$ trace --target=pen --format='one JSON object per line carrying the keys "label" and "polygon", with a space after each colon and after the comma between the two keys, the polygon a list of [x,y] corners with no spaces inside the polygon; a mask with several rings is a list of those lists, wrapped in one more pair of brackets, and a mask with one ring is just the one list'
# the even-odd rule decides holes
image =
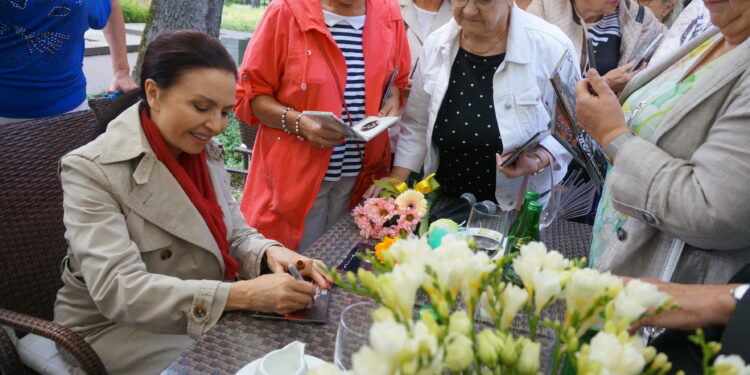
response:
{"label": "pen", "polygon": [[[293,277],[298,280],[303,281],[304,281],[303,277],[302,277],[297,268],[294,264],[290,263],[289,263],[287,267],[288,270]],[[315,302],[315,298],[313,295],[311,304],[312,303],[313,305]]]}
{"label": "pen", "polygon": [[409,77],[411,80],[416,72],[418,64],[419,64],[420,58],[418,57],[415,61],[415,63],[412,71]]}
{"label": "pen", "polygon": [[302,281],[304,281],[303,277],[300,274],[295,265],[290,263],[287,268],[291,275],[295,277],[295,279]]}
{"label": "pen", "polygon": [[381,109],[386,102],[389,97],[390,92],[396,76],[398,72],[399,68],[400,67],[395,67],[393,72],[390,77],[389,81],[385,89],[383,97],[381,103]]}

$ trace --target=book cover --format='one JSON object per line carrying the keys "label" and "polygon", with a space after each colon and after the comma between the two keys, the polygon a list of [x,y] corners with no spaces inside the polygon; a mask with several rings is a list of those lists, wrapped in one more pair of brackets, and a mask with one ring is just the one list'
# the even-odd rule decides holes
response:
{"label": "book cover", "polygon": [[595,187],[599,191],[606,175],[607,163],[600,146],[577,125],[575,115],[575,94],[574,87],[580,76],[575,64],[566,50],[561,57],[550,80],[553,88],[554,96],[552,134],[571,154],[584,168],[591,179],[595,183]]}
{"label": "book cover", "polygon": [[365,142],[370,140],[395,124],[400,119],[397,117],[387,117],[369,116],[350,127],[334,114],[330,112],[310,111],[304,111],[302,114],[316,121],[325,127],[340,133],[352,139],[360,140]]}
{"label": "book cover", "polygon": [[324,324],[326,321],[331,291],[330,289],[324,289],[316,286],[316,293],[314,297],[314,302],[309,305],[304,309],[283,315],[269,313],[255,312],[252,317],[266,319],[276,319],[294,321],[304,323],[313,323]]}

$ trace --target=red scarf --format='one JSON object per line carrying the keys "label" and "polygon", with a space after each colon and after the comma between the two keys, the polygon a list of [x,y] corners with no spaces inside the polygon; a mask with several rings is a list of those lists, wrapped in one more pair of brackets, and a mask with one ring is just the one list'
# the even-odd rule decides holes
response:
{"label": "red scarf", "polygon": [[223,213],[218,203],[209,174],[206,162],[205,151],[201,151],[199,154],[193,155],[182,153],[179,158],[175,158],[165,142],[161,133],[149,116],[148,112],[145,108],[140,115],[142,127],[151,147],[160,161],[165,164],[203,218],[219,248],[226,268],[225,279],[235,281],[239,268],[237,261],[229,255],[229,244],[227,238],[227,229],[223,219]]}

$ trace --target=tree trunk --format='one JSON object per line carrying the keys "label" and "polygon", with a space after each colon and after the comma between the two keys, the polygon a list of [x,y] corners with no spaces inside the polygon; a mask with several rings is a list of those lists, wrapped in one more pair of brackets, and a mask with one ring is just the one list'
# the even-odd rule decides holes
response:
{"label": "tree trunk", "polygon": [[190,29],[203,31],[218,38],[219,34],[224,0],[151,0],[149,15],[142,36],[137,61],[132,74],[135,81],[139,84],[140,70],[145,49],[160,33],[170,30]]}

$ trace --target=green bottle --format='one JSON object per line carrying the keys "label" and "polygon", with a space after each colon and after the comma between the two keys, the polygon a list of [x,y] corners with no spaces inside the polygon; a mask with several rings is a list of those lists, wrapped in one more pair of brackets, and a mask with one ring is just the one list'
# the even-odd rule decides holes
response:
{"label": "green bottle", "polygon": [[[526,207],[525,211],[521,212],[517,220],[518,224],[514,232],[509,232],[508,241],[506,245],[506,255],[516,254],[520,252],[520,248],[527,243],[534,241],[539,241],[539,221],[543,205],[537,201],[530,201]],[[505,266],[504,272],[505,278],[509,281],[518,285],[523,285],[517,274],[512,270],[512,262]]]}
{"label": "green bottle", "polygon": [[524,200],[522,204],[521,209],[516,217],[509,230],[508,235],[508,240],[506,243],[506,250],[505,254],[508,255],[507,249],[509,248],[508,245],[510,244],[511,236],[516,234],[518,230],[523,217],[528,208],[528,204],[532,201],[537,201],[540,197],[539,193],[535,191],[531,190],[527,190],[524,195]]}

